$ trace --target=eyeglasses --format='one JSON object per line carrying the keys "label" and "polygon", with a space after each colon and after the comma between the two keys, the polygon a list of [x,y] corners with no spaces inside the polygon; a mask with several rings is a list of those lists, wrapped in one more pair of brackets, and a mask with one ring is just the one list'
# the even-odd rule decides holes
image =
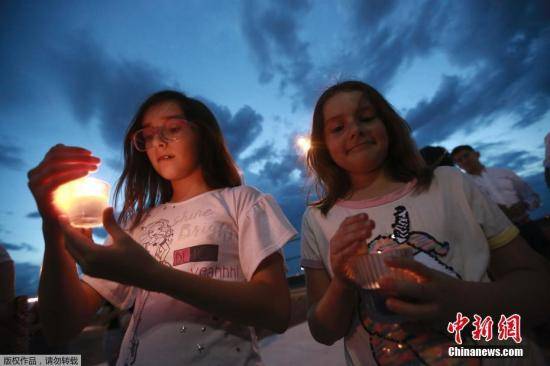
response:
{"label": "eyeglasses", "polygon": [[184,119],[170,119],[165,124],[160,127],[146,127],[135,132],[132,137],[132,142],[137,151],[143,152],[154,147],[154,139],[157,134],[161,140],[166,143],[173,142],[180,140],[188,133],[188,129],[191,128],[190,122]]}

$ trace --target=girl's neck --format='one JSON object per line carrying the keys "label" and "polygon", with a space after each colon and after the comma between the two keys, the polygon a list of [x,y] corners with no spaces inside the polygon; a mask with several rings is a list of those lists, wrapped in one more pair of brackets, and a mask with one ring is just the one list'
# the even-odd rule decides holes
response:
{"label": "girl's neck", "polygon": [[207,184],[203,176],[201,169],[198,169],[190,175],[184,178],[179,180],[175,180],[171,181],[171,184],[173,192],[172,196],[170,200],[171,203],[182,202],[201,194],[212,190]]}
{"label": "girl's neck", "polygon": [[350,174],[352,186],[351,194],[348,200],[353,201],[357,201],[381,197],[403,187],[406,183],[396,181],[391,178],[383,168],[371,172],[360,174]]}

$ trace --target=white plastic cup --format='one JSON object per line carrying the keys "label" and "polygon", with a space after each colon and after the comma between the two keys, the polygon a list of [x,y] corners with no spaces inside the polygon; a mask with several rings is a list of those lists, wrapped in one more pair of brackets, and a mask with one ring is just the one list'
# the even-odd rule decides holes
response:
{"label": "white plastic cup", "polygon": [[379,322],[394,323],[398,323],[404,321],[404,317],[393,312],[388,309],[385,303],[387,295],[380,287],[379,280],[383,277],[389,276],[398,279],[404,279],[411,280],[411,276],[406,276],[403,271],[392,269],[385,264],[384,258],[395,257],[400,257],[413,258],[413,253],[412,248],[408,247],[402,247],[378,253],[370,253],[358,256],[355,260],[351,268],[353,280],[362,290],[362,304],[368,316],[372,319]]}
{"label": "white plastic cup", "polygon": [[67,183],[60,186],[54,193],[54,203],[68,218],[72,226],[79,228],[90,228],[99,227],[103,226],[102,219],[103,210],[109,206],[109,200],[110,184],[100,179],[89,177],[85,177]]}

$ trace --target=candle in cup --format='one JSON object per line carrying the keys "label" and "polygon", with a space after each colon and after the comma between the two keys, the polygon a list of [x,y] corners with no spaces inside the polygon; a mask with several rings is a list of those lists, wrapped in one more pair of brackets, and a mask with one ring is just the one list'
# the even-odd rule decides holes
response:
{"label": "candle in cup", "polygon": [[106,182],[95,178],[85,177],[69,182],[58,187],[54,194],[54,204],[66,215],[67,215],[72,226],[80,228],[90,228],[102,226],[102,214],[104,209],[108,207],[110,185]]}
{"label": "candle in cup", "polygon": [[379,322],[390,323],[399,323],[407,319],[405,317],[394,313],[387,308],[385,303],[388,295],[380,288],[379,280],[388,275],[396,279],[406,279],[410,280],[410,277],[406,276],[404,271],[389,268],[384,262],[384,258],[393,257],[398,257],[413,258],[412,248],[408,247],[401,247],[381,252],[369,253],[358,256],[355,260],[351,269],[353,279],[362,290],[362,299],[363,305],[372,319]]}

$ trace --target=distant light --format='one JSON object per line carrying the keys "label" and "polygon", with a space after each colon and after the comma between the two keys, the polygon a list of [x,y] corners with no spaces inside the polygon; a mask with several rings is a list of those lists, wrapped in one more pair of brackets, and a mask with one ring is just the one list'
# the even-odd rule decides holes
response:
{"label": "distant light", "polygon": [[311,147],[311,142],[309,138],[302,136],[300,136],[296,141],[296,145],[298,146],[301,151],[302,154],[305,156]]}
{"label": "distant light", "polygon": [[27,303],[34,303],[38,301],[38,297],[32,297],[27,299]]}

